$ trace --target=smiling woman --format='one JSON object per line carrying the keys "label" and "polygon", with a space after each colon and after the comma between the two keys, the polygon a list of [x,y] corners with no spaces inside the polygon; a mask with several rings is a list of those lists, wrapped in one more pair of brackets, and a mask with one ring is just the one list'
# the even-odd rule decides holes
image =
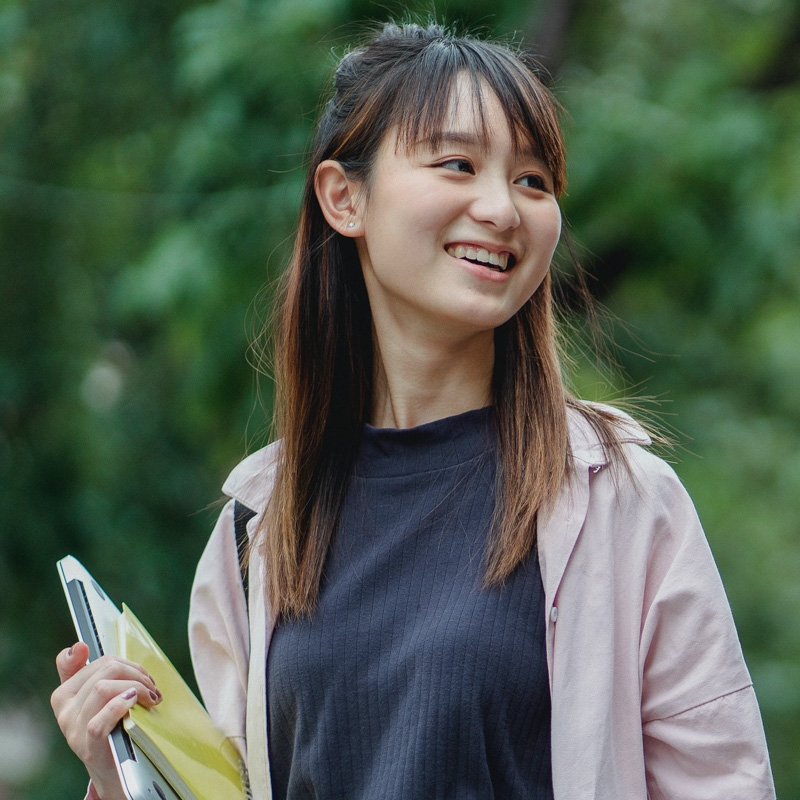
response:
{"label": "smiling woman", "polygon": [[[369,302],[372,323],[381,352],[380,377],[372,396],[373,422],[385,427],[410,427],[442,416],[431,398],[415,398],[403,389],[401,398],[382,380],[391,375],[403,379],[396,371],[406,352],[422,353],[437,372],[437,395],[450,377],[462,384],[457,404],[444,410],[448,415],[490,402],[495,330],[509,321],[532,296],[546,276],[560,234],[561,220],[550,169],[528,149],[516,149],[508,122],[495,94],[484,82],[476,99],[466,78],[460,76],[454,84],[447,124],[452,128],[435,142],[402,143],[396,129],[388,132],[375,155],[367,192],[361,181],[351,179],[338,160],[324,160],[316,170],[316,193],[327,222],[341,234],[354,239]],[[466,391],[462,378],[473,373],[480,364],[484,383]],[[483,139],[482,124],[492,131],[491,143]]]}
{"label": "smiling woman", "polygon": [[[359,222],[355,230],[345,230],[346,235],[355,236],[375,326],[381,340],[422,338],[432,341],[444,339],[462,351],[455,339],[458,331],[471,335],[481,331],[491,341],[494,329],[506,323],[532,296],[546,275],[560,234],[561,215],[552,187],[551,169],[529,151],[518,152],[499,99],[485,83],[480,87],[480,105],[474,101],[467,78],[456,80],[448,118],[451,129],[437,141],[403,146],[394,130],[384,140],[376,155],[368,201],[361,202],[357,184],[348,187],[355,200],[353,211]],[[329,223],[335,226],[339,221],[320,180],[317,188]],[[492,133],[491,142],[485,142],[480,134],[482,122]]]}
{"label": "smiling woman", "polygon": [[[582,402],[563,388],[551,293],[550,265],[563,225],[558,200],[565,186],[564,150],[553,101],[525,55],[498,44],[453,35],[440,26],[389,25],[341,60],[311,153],[295,249],[287,275],[277,335],[278,441],[243,461],[225,483],[226,505],[198,567],[189,619],[196,676],[210,713],[247,759],[255,798],[457,798],[770,800],[774,793],[759,712],[722,587],[691,501],[669,467],[647,451],[648,436],[634,420],[613,408]],[[78,646],[58,656],[62,685],[52,696],[61,727],[92,775],[91,797],[121,798],[104,737],[131,704],[157,702],[154,685],[135,665],[110,660],[101,672]]]}

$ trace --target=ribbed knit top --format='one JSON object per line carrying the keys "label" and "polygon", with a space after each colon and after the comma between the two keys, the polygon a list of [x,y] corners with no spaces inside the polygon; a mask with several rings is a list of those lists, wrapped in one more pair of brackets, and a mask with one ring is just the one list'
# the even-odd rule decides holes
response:
{"label": "ribbed knit top", "polygon": [[494,506],[495,455],[491,409],[485,408],[410,429],[378,429],[366,426],[326,569],[318,608],[312,619],[278,625],[270,645],[267,674],[270,770],[274,796],[279,799],[405,800],[451,798],[553,800],[550,757],[550,706],[545,649],[544,594],[535,553],[499,588],[481,589],[486,543]]}

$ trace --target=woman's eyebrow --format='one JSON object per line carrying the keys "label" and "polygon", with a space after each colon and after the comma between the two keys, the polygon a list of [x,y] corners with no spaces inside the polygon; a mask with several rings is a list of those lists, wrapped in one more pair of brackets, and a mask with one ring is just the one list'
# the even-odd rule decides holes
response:
{"label": "woman's eyebrow", "polygon": [[[459,146],[471,148],[486,152],[489,145],[489,137],[485,138],[475,133],[462,131],[444,131],[440,134],[422,137],[414,143],[414,148],[420,148],[437,149],[443,146]],[[530,144],[521,144],[516,150],[516,155],[519,161],[534,161],[546,167],[546,162],[538,151]]]}
{"label": "woman's eyebrow", "polygon": [[473,133],[454,131],[444,131],[437,135],[432,135],[423,137],[415,142],[415,147],[437,148],[443,145],[456,145],[477,148],[482,150],[486,149],[487,143],[484,138]]}

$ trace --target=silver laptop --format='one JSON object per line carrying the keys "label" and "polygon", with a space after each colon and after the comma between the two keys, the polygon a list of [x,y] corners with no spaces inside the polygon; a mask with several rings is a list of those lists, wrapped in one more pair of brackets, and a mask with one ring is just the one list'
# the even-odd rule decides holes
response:
{"label": "silver laptop", "polygon": [[[71,556],[67,556],[56,563],[78,637],[89,646],[89,662],[106,654],[117,654],[115,621],[121,612],[107,596],[100,586],[78,560]],[[134,744],[120,722],[109,736],[109,741],[123,790],[129,800],[181,800],[153,764]]]}

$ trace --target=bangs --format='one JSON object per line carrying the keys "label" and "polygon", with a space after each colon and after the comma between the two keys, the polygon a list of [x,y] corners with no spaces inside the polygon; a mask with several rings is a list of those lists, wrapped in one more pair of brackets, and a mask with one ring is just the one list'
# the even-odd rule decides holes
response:
{"label": "bangs", "polygon": [[496,95],[508,121],[515,155],[531,154],[545,163],[553,176],[555,193],[560,196],[565,186],[565,155],[554,103],[548,91],[519,59],[501,46],[467,40],[442,39],[430,43],[421,54],[395,76],[396,88],[389,109],[389,126],[397,130],[398,144],[410,149],[423,138],[435,148],[440,143],[454,112],[454,100],[459,76],[467,78],[468,91],[482,144],[488,148],[493,133],[487,124],[484,106],[484,92],[487,86]]}

